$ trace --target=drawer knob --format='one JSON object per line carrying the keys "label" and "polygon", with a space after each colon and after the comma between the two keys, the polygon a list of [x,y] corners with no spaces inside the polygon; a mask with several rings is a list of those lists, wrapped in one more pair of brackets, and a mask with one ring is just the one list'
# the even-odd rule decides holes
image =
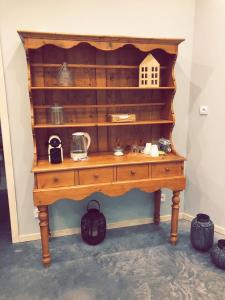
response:
{"label": "drawer knob", "polygon": [[94,174],[94,178],[97,179],[99,178],[99,175],[98,174]]}
{"label": "drawer knob", "polygon": [[131,175],[135,175],[137,173],[135,171],[131,170],[130,173]]}
{"label": "drawer knob", "polygon": [[165,171],[168,172],[171,170],[169,168],[165,168]]}
{"label": "drawer knob", "polygon": [[54,177],[53,180],[54,183],[57,183],[59,181],[57,177]]}

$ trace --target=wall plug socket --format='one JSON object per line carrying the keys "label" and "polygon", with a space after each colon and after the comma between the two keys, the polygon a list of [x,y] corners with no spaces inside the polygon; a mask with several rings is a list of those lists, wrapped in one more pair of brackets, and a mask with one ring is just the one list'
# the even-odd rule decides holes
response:
{"label": "wall plug socket", "polygon": [[34,217],[36,220],[38,217],[38,215],[39,211],[37,207],[35,207],[33,211]]}
{"label": "wall plug socket", "polygon": [[166,194],[162,193],[161,194],[161,202],[165,202],[166,200]]}

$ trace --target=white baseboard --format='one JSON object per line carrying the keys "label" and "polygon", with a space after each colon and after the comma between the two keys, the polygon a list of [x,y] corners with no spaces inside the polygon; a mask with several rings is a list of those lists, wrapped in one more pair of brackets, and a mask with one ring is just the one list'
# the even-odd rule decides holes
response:
{"label": "white baseboard", "polygon": [[[111,229],[127,227],[140,225],[149,224],[153,223],[153,218],[141,218],[143,219],[138,219],[128,220],[112,223],[107,224],[107,229]],[[80,229],[81,228],[78,227],[74,228],[69,228],[60,230],[52,231],[51,233],[52,237],[58,237],[72,235],[76,234],[80,234]],[[39,240],[40,238],[40,233],[35,233],[33,234],[20,235],[19,238],[19,242],[24,242],[28,241]],[[183,219],[190,222],[193,220],[194,216],[182,212],[180,213],[179,214],[179,219]],[[220,234],[225,235],[225,228],[222,227],[217,225],[214,225],[215,232],[219,233]],[[161,223],[162,222],[170,221],[171,217],[171,215],[164,215],[160,216]]]}
{"label": "white baseboard", "polygon": [[[215,232],[220,234],[225,235],[225,228],[217,225],[215,223],[214,225],[214,230]],[[183,219],[191,222],[195,216],[189,215],[191,214],[183,213]]]}
{"label": "white baseboard", "polygon": [[[149,224],[153,223],[153,218],[144,218],[140,219],[136,219],[128,220],[112,223],[107,224],[107,229],[111,229],[127,227],[140,225]],[[71,235],[76,234],[80,234],[80,228],[76,227],[78,228],[69,228],[60,230],[52,231],[51,233],[52,237],[58,237]],[[29,241],[38,240],[40,239],[40,233],[33,233],[35,234],[30,234],[20,235],[19,238],[19,242],[25,242]],[[170,221],[171,217],[171,215],[163,215],[159,217],[162,222]],[[179,219],[183,219],[183,213],[179,213]]]}

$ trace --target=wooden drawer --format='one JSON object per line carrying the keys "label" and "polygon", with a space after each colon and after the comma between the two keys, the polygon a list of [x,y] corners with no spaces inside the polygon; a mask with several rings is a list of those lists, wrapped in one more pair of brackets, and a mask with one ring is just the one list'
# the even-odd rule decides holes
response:
{"label": "wooden drawer", "polygon": [[75,184],[74,180],[75,176],[74,175],[74,171],[63,171],[59,172],[51,172],[41,173],[37,174],[37,184],[38,188],[49,188],[54,187],[71,186]]}
{"label": "wooden drawer", "polygon": [[163,177],[181,176],[183,173],[183,163],[179,163],[175,162],[173,163],[166,163],[152,164],[152,178]]}
{"label": "wooden drawer", "polygon": [[143,179],[147,179],[149,176],[149,168],[148,164],[144,164],[140,165],[136,165],[122,166],[118,166],[117,169],[117,181],[136,180]]}
{"label": "wooden drawer", "polygon": [[79,170],[79,181],[80,185],[93,184],[104,183],[108,183],[113,182],[113,168],[109,167],[105,167],[101,168],[96,168],[83,170]]}

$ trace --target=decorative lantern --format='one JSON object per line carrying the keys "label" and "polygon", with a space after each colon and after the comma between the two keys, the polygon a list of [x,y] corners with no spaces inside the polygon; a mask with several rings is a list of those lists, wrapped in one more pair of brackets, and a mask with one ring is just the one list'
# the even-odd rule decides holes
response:
{"label": "decorative lantern", "polygon": [[191,223],[191,242],[193,247],[198,250],[205,251],[209,250],[212,246],[213,245],[214,233],[214,225],[212,221],[210,219],[208,215],[200,213],[201,214],[197,214],[196,218],[193,219]]}
{"label": "decorative lantern", "polygon": [[220,239],[222,240],[218,240],[218,243],[214,245],[211,251],[211,257],[214,264],[218,267],[225,270],[225,239]]}
{"label": "decorative lantern", "polygon": [[[106,221],[105,217],[100,211],[100,205],[98,201],[96,200],[92,200],[88,203],[87,207],[87,211],[83,216],[81,220],[81,234],[82,238],[87,244],[92,245],[96,245],[100,243],[104,240],[106,233]],[[90,204],[95,202],[98,206],[98,208],[90,208]]]}

